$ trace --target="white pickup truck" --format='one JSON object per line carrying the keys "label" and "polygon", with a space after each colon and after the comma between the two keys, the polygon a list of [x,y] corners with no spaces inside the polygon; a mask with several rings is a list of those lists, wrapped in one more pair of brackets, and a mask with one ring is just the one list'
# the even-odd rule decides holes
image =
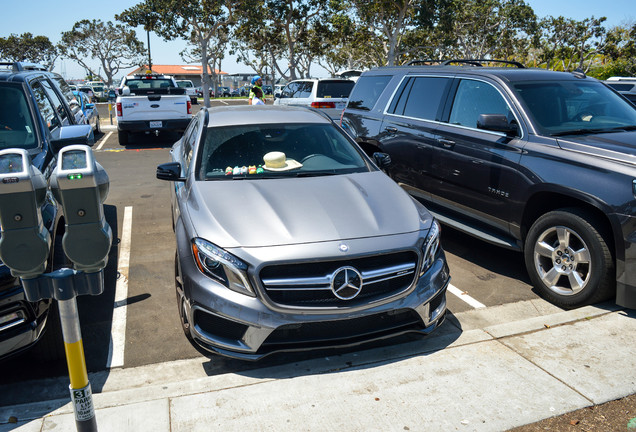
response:
{"label": "white pickup truck", "polygon": [[120,145],[127,145],[129,141],[129,134],[138,132],[158,134],[163,131],[172,131],[183,132],[192,118],[192,108],[190,97],[185,94],[185,89],[178,87],[173,77],[165,75],[153,74],[125,76],[121,82],[119,94],[116,101],[118,132]]}

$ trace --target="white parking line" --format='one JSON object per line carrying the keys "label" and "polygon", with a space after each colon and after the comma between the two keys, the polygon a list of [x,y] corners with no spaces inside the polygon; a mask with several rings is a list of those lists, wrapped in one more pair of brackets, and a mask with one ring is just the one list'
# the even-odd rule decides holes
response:
{"label": "white parking line", "polygon": [[115,296],[111,330],[111,334],[107,364],[107,368],[120,367],[124,365],[124,355],[127,305],[126,301],[128,296],[128,284],[130,253],[132,216],[132,206],[125,207],[119,248],[118,273]]}
{"label": "white parking line", "polygon": [[465,292],[450,284],[449,285],[447,290],[456,296],[476,309],[485,308],[486,306],[473,298]]}
{"label": "white parking line", "polygon": [[114,132],[110,131],[106,136],[102,138],[100,143],[96,149],[97,150],[101,150],[101,149],[104,144],[112,134]]}

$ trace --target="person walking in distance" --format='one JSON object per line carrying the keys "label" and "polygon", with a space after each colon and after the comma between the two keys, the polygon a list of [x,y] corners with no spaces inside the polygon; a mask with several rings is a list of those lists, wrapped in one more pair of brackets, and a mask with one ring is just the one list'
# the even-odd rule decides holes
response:
{"label": "person walking in distance", "polygon": [[252,86],[253,86],[249,94],[248,104],[251,105],[253,104],[253,98],[255,94],[254,91],[256,88],[260,89],[262,95],[262,86],[263,84],[262,78],[258,75],[256,75],[252,78],[251,82]]}

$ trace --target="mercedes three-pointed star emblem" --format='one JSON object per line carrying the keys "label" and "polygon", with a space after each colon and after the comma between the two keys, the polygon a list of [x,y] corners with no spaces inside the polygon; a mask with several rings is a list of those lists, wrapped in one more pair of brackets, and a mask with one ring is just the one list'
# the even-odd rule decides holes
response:
{"label": "mercedes three-pointed star emblem", "polygon": [[347,266],[348,267],[341,267],[333,273],[331,280],[331,287],[332,291],[337,298],[344,300],[350,300],[356,297],[361,291],[363,284],[363,280],[361,274],[355,268]]}

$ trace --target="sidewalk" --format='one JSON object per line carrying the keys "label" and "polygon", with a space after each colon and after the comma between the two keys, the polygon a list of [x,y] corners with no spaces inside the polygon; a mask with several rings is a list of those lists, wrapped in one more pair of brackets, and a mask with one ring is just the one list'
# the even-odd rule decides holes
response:
{"label": "sidewalk", "polygon": [[[90,374],[98,428],[102,431],[296,431],[500,431],[636,393],[636,312],[617,309],[610,305],[592,306],[565,312],[539,299],[448,316],[446,323],[430,337],[406,343],[237,373],[207,376],[206,365],[211,359],[203,358]],[[0,408],[0,431],[75,431],[75,423],[69,397]],[[68,388],[68,378],[24,384],[11,392],[56,393],[48,387]],[[100,392],[95,392],[95,382],[99,382]],[[12,416],[17,423],[7,423]]]}

